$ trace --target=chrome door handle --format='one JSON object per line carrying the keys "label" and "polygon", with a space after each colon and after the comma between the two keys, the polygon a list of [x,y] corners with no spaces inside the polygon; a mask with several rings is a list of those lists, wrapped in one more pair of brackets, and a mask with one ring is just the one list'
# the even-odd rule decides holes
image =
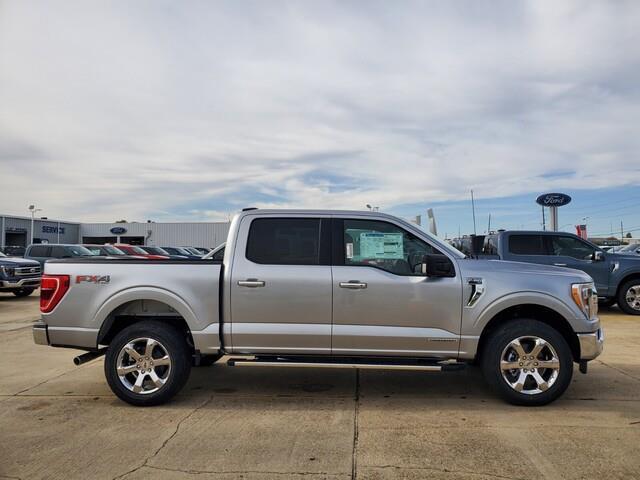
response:
{"label": "chrome door handle", "polygon": [[249,287],[251,288],[264,287],[266,282],[255,279],[248,279],[246,280],[237,282],[238,286]]}
{"label": "chrome door handle", "polygon": [[555,267],[556,266],[566,267],[568,265],[565,263],[554,263]]}
{"label": "chrome door handle", "polygon": [[367,287],[367,283],[356,281],[350,281],[348,282],[340,282],[339,285],[341,288],[352,289],[366,289]]}

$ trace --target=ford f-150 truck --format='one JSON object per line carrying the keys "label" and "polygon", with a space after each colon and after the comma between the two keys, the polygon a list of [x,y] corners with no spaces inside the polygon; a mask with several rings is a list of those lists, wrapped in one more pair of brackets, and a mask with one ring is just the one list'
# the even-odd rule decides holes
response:
{"label": "ford f-150 truck", "polygon": [[504,260],[550,265],[582,270],[593,278],[601,305],[609,306],[616,303],[626,313],[632,315],[640,315],[640,256],[625,252],[609,253],[604,251],[599,247],[573,234],[564,232],[544,231],[501,231],[489,235],[464,238],[455,246],[464,253],[486,259],[493,258]]}
{"label": "ford f-150 truck", "polygon": [[541,406],[559,397],[571,383],[574,361],[585,374],[588,361],[597,357],[603,349],[603,334],[597,314],[597,296],[592,279],[584,272],[563,268],[511,262],[471,259],[412,224],[392,216],[376,212],[269,210],[246,209],[232,219],[223,260],[161,260],[85,258],[47,261],[41,291],[42,318],[33,328],[35,343],[88,350],[74,360],[77,365],[106,353],[104,366],[107,382],[118,398],[135,405],[162,404],[178,392],[187,381],[193,362],[210,363],[227,354],[229,366],[263,366],[410,370],[428,372],[455,370],[475,362],[480,365],[489,384],[510,403]]}
{"label": "ford f-150 truck", "polygon": [[40,286],[41,268],[39,262],[21,258],[14,258],[6,256],[4,253],[0,252],[0,292],[11,292],[18,297],[23,297],[28,296]]}

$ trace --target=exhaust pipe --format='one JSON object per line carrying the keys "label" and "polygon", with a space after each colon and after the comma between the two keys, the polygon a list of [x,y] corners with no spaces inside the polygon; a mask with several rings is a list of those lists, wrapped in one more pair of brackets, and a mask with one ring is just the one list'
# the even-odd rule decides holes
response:
{"label": "exhaust pipe", "polygon": [[106,347],[93,351],[91,351],[78,356],[73,359],[73,363],[77,366],[81,365],[97,358],[105,354],[107,349]]}

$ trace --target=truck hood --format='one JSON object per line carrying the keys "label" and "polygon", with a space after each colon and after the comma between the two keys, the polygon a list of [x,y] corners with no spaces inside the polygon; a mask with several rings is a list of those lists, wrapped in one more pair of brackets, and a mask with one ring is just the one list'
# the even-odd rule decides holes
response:
{"label": "truck hood", "polygon": [[15,267],[20,267],[22,266],[27,267],[34,266],[38,266],[41,264],[37,261],[31,260],[18,257],[2,257],[0,260],[0,265]]}
{"label": "truck hood", "polygon": [[593,281],[589,275],[582,271],[570,268],[521,262],[497,260],[469,259],[460,260],[459,263],[465,275],[467,269],[476,272],[489,271],[497,273],[551,276],[556,276],[565,277],[573,282],[589,282]]}

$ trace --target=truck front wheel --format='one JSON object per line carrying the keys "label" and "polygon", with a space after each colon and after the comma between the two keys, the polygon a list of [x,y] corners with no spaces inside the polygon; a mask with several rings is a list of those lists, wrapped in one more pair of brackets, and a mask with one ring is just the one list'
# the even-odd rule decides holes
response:
{"label": "truck front wheel", "polygon": [[179,392],[188,379],[191,367],[191,357],[183,332],[177,327],[160,321],[150,320],[136,323],[124,329],[116,335],[110,344],[106,354],[104,366],[106,379],[113,393],[125,402],[138,406],[148,406],[162,404],[170,399]]}
{"label": "truck front wheel", "polygon": [[507,402],[518,405],[536,406],[548,404],[561,396],[570,384],[573,372],[573,362],[571,350],[563,336],[553,328],[539,321],[530,319],[518,319],[507,324],[493,332],[485,345],[482,354],[482,370],[487,381]]}
{"label": "truck front wheel", "polygon": [[640,279],[633,279],[626,282],[620,287],[618,295],[618,305],[626,314],[635,315],[640,315]]}

